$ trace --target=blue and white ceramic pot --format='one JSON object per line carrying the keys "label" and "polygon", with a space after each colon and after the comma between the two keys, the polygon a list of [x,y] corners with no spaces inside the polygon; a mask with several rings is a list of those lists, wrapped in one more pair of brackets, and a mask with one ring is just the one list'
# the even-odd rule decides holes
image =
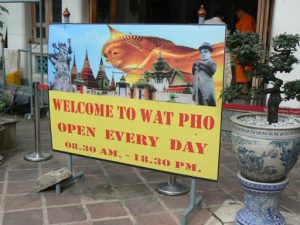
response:
{"label": "blue and white ceramic pot", "polygon": [[236,153],[242,176],[253,181],[271,183],[280,181],[285,179],[288,173],[297,161],[300,150],[300,119],[288,116],[282,116],[278,121],[287,121],[285,127],[275,126],[271,126],[266,123],[255,124],[251,123],[247,123],[247,117],[265,117],[266,121],[266,114],[255,114],[250,113],[246,114],[234,115],[231,119],[233,123],[232,138],[232,145],[233,149]]}
{"label": "blue and white ceramic pot", "polygon": [[279,197],[281,192],[288,184],[288,178],[276,183],[267,183],[255,182],[247,179],[242,176],[238,173],[239,180],[245,191],[244,198],[244,207],[237,213],[236,218],[235,225],[285,225],[285,219],[279,211]]}

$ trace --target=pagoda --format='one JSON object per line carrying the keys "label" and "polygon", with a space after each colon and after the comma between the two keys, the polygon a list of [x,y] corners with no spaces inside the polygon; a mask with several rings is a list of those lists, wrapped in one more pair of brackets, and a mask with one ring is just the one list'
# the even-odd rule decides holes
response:
{"label": "pagoda", "polygon": [[88,57],[87,50],[86,53],[84,64],[83,67],[81,71],[81,76],[85,83],[87,87],[87,88],[92,89],[97,89],[99,88],[95,79],[93,75],[92,69],[91,69]]}
{"label": "pagoda", "polygon": [[112,75],[112,81],[111,82],[110,91],[115,91],[116,89],[116,87],[114,79],[114,75]]}
{"label": "pagoda", "polygon": [[74,54],[74,58],[73,65],[71,71],[71,83],[72,85],[74,81],[77,77],[78,73],[76,65],[75,52]]}
{"label": "pagoda", "polygon": [[99,90],[103,90],[108,91],[110,87],[109,86],[109,80],[107,76],[105,71],[103,61],[101,56],[100,64],[96,79],[96,83],[97,83],[99,88],[101,89]]}
{"label": "pagoda", "polygon": [[145,72],[144,77],[152,83],[158,91],[162,91],[167,88],[169,87],[170,81],[174,73],[174,69],[172,69],[164,59],[161,53],[160,52],[157,60],[152,66],[150,70]]}

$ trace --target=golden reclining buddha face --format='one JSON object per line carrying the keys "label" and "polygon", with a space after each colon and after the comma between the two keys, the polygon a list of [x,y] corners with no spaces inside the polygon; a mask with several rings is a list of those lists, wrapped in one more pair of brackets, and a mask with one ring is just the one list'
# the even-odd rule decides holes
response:
{"label": "golden reclining buddha face", "polygon": [[[147,71],[148,71],[157,60],[160,53],[164,59],[169,65],[171,67],[187,73],[192,73],[191,69],[194,62],[200,60],[200,55],[198,49],[177,45],[171,41],[159,37],[132,35],[133,34],[126,35],[116,30],[109,26],[111,37],[104,45],[102,50],[102,54],[106,59],[106,61],[116,68],[121,70],[129,75],[129,74],[138,76]],[[223,61],[224,43],[221,43],[213,45],[214,52],[212,53],[212,57],[221,65]]]}
{"label": "golden reclining buddha face", "polygon": [[132,45],[132,44],[120,41],[113,41],[111,42],[106,44],[103,48],[103,54],[106,59],[108,63],[112,64],[115,67],[125,72],[127,71],[127,72],[135,68],[136,68],[143,63],[146,57],[147,57],[143,51]]}

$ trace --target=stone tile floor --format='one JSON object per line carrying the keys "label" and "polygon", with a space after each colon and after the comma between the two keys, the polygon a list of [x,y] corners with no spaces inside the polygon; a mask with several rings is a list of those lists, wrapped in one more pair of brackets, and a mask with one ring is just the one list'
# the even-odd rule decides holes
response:
{"label": "stone tile floor", "polygon": [[[75,172],[83,171],[85,175],[84,181],[78,181],[63,190],[62,194],[56,194],[54,188],[38,193],[34,192],[35,180],[41,175],[51,170],[55,170],[65,166],[67,162],[66,155],[58,152],[52,152],[54,157],[50,160],[38,163],[28,162],[23,159],[25,154],[34,150],[34,128],[33,121],[28,121],[20,118],[17,127],[17,147],[4,151],[6,162],[0,166],[0,191],[1,195],[0,210],[0,224],[7,225],[133,225],[179,225],[182,212],[189,204],[189,195],[170,197],[162,195],[156,192],[155,188],[157,184],[168,180],[168,174],[137,168],[81,157],[74,156],[74,168]],[[197,180],[197,192],[204,198],[203,207],[194,211],[189,218],[188,225],[207,225],[234,224],[234,217],[237,210],[242,207],[243,192],[236,177],[237,167],[233,152],[228,144],[222,144],[221,153],[219,182],[213,182],[201,180]],[[295,225],[300,224],[300,162],[296,166],[290,174],[290,183],[281,196],[280,205],[281,211],[285,215],[288,225]],[[51,139],[48,119],[41,119],[41,144],[43,152],[51,152]],[[183,177],[178,177],[179,182],[189,185],[191,179]]]}

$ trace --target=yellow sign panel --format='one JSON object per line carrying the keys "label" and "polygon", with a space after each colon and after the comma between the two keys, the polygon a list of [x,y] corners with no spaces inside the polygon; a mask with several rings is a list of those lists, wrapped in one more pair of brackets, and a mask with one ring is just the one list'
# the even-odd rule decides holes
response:
{"label": "yellow sign panel", "polygon": [[168,172],[213,180],[217,180],[218,176],[219,146],[220,142],[221,107],[194,106],[195,105],[133,99],[72,93],[56,91],[49,91],[52,140],[53,149],[69,153],[101,159]]}

